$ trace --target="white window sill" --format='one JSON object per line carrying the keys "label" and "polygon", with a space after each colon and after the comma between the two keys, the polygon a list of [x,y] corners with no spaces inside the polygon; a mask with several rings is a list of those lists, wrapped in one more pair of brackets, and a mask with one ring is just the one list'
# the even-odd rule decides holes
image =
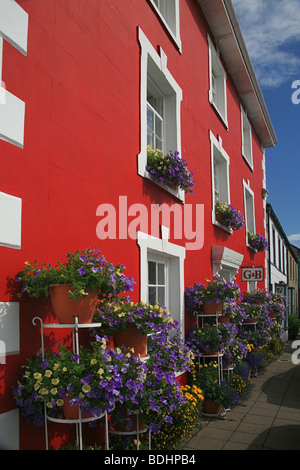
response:
{"label": "white window sill", "polygon": [[249,160],[249,159],[246,155],[242,153],[242,156],[245,161],[245,162],[253,173],[254,170],[253,165],[253,161],[251,164]]}
{"label": "white window sill", "polygon": [[234,233],[232,229],[217,221],[215,217],[215,215],[213,212],[212,217],[212,221],[213,225],[217,226],[221,228],[230,234]]}
{"label": "white window sill", "polygon": [[214,109],[218,115],[225,127],[228,132],[228,130],[229,128],[227,119],[225,118],[224,117],[214,101],[210,99],[209,101],[211,105]]}
{"label": "white window sill", "polygon": [[145,178],[151,181],[159,187],[170,193],[172,195],[179,199],[180,201],[184,203],[185,201],[185,193],[183,190],[179,189],[177,191],[166,185],[161,184],[155,181],[148,171],[145,171],[144,178]]}

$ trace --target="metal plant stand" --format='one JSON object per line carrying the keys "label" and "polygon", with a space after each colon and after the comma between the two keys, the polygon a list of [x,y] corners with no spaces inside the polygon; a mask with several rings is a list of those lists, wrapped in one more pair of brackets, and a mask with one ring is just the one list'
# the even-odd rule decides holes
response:
{"label": "metal plant stand", "polygon": [[[46,405],[44,405],[45,423],[45,433],[46,449],[49,450],[48,435],[48,421],[66,424],[76,424],[76,439],[79,449],[82,450],[83,443],[82,442],[82,424],[88,422],[96,421],[103,418],[105,419],[105,450],[109,450],[108,416],[107,411],[103,412],[99,417],[82,418],[81,410],[81,406],[78,404],[79,411],[78,418],[74,419],[52,417],[48,415]],[[32,322],[35,327],[39,321],[41,329],[41,343],[42,357],[44,360],[44,329],[58,329],[60,328],[65,329],[72,328],[73,351],[74,353],[79,355],[80,346],[79,348],[79,329],[84,328],[101,327],[101,323],[81,324],[78,321],[78,317],[75,317],[74,324],[63,324],[57,323],[45,324],[40,317],[34,317]]]}

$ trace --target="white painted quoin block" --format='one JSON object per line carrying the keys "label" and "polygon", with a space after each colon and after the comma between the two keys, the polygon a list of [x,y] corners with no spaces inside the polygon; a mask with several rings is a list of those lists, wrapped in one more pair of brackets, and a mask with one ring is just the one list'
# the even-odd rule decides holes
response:
{"label": "white painted quoin block", "polygon": [[0,302],[0,364],[6,363],[6,355],[19,354],[20,352],[20,338],[19,315],[19,302]]}
{"label": "white painted quoin block", "polygon": [[0,99],[0,138],[17,146],[23,149],[24,140],[25,103],[7,91],[9,84],[2,83],[3,38],[11,44],[23,54],[27,55],[28,19],[28,14],[13,0],[0,0]]}
{"label": "white painted quoin block", "polygon": [[0,245],[8,247],[17,249],[21,249],[21,230],[22,208],[22,201],[20,198],[1,192],[0,193]]}
{"label": "white painted quoin block", "polygon": [[0,450],[19,450],[19,409],[15,409],[10,411],[0,414]]}

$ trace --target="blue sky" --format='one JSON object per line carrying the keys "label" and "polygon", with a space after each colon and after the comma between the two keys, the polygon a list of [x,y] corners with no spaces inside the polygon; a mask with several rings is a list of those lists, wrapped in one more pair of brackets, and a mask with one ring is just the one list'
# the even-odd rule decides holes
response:
{"label": "blue sky", "polygon": [[277,136],[278,143],[275,148],[266,150],[268,201],[271,205],[291,243],[300,247],[300,104],[292,103],[292,94],[300,102],[299,84],[297,89],[291,87],[295,81],[300,81],[300,0],[232,0],[259,83]]}

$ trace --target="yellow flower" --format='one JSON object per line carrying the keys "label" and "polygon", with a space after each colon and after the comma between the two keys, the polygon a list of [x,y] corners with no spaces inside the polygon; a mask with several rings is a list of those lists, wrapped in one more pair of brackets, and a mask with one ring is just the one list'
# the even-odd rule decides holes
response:
{"label": "yellow flower", "polygon": [[82,386],[82,390],[84,393],[88,393],[91,389],[91,388],[89,384],[86,384]]}
{"label": "yellow flower", "polygon": [[49,393],[47,389],[45,388],[41,388],[39,392],[41,395],[47,395]]}
{"label": "yellow flower", "polygon": [[57,378],[55,378],[51,380],[51,382],[53,385],[57,385],[59,383],[59,379]]}
{"label": "yellow flower", "polygon": [[66,372],[68,369],[65,367],[63,367],[62,371],[63,369],[63,372]]}
{"label": "yellow flower", "polygon": [[34,373],[33,377],[34,377],[35,380],[41,380],[42,376],[40,373]]}
{"label": "yellow flower", "polygon": [[64,402],[64,400],[60,399],[59,398],[56,402],[57,406],[63,406]]}
{"label": "yellow flower", "polygon": [[97,360],[95,359],[91,359],[90,363],[91,365],[95,365],[97,362]]}
{"label": "yellow flower", "polygon": [[44,375],[49,378],[50,376],[51,378],[52,372],[53,371],[47,370],[46,370]]}
{"label": "yellow flower", "polygon": [[103,368],[99,368],[99,370],[97,372],[98,375],[102,375],[104,373],[104,369]]}
{"label": "yellow flower", "polygon": [[56,395],[57,393],[57,388],[52,388],[50,391],[50,392],[52,395]]}

